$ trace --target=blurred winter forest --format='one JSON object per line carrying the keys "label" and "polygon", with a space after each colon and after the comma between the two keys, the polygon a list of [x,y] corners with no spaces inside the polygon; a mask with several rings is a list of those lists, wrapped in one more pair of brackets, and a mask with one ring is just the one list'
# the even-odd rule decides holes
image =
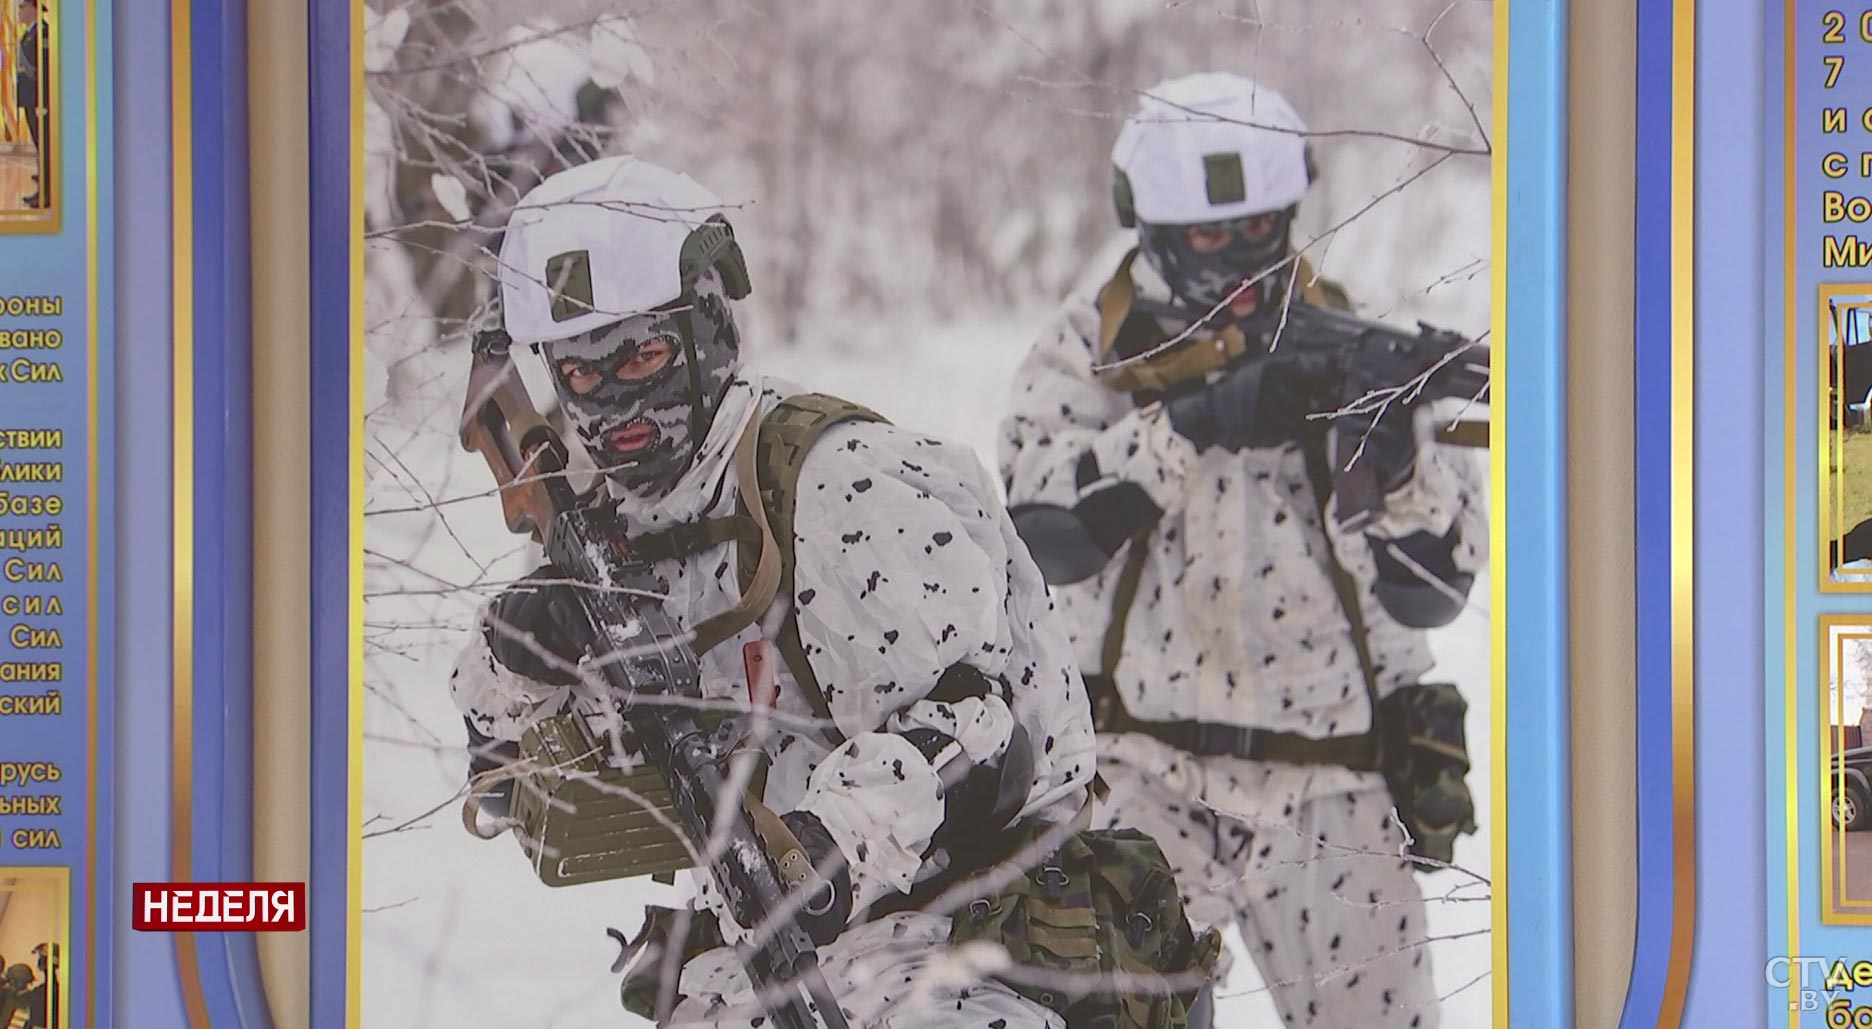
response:
{"label": "blurred winter forest", "polygon": [[489,247],[512,202],[544,174],[596,152],[630,152],[689,173],[729,201],[753,270],[751,346],[781,346],[802,338],[855,346],[874,321],[950,321],[962,313],[1010,311],[1059,295],[1114,226],[1110,204],[1109,150],[1119,122],[1162,77],[1213,68],[1247,73],[1287,94],[1308,121],[1323,176],[1301,211],[1303,239],[1339,227],[1311,256],[1376,314],[1423,315],[1468,332],[1486,329],[1492,17],[1484,0],[1418,0],[1203,3],[1166,0],[856,2],[755,0],[610,3],[552,0],[519,4],[458,0],[371,10],[367,114],[372,348],[400,383],[413,356],[458,339],[488,294]]}
{"label": "blurred winter forest", "polygon": [[[619,1007],[607,926],[634,933],[646,902],[672,904],[682,891],[639,880],[554,890],[539,884],[511,838],[477,841],[460,827],[465,738],[446,681],[480,602],[532,567],[536,553],[504,527],[487,468],[456,441],[472,330],[487,323],[498,234],[512,204],[546,174],[599,154],[627,152],[688,173],[727,200],[755,289],[737,311],[750,362],[761,370],[868,404],[895,420],[974,445],[988,468],[1013,369],[1060,298],[1114,236],[1109,151],[1120,121],[1161,78],[1207,69],[1244,73],[1285,93],[1309,124],[1321,176],[1301,208],[1297,238],[1320,273],[1345,285],[1363,314],[1408,327],[1419,319],[1477,337],[1490,327],[1493,13],[1487,0],[535,0],[372,0],[366,18],[366,200],[365,1023],[399,1028],[468,1023],[564,1027],[639,1025]],[[1432,638],[1441,677],[1464,685],[1481,832],[1459,844],[1458,871],[1424,879],[1445,1028],[1489,1025],[1489,683],[1487,594],[1479,588],[1467,614]],[[1244,953],[1224,991],[1223,1025],[1275,1016]],[[521,366],[544,408],[551,396],[537,368]]]}

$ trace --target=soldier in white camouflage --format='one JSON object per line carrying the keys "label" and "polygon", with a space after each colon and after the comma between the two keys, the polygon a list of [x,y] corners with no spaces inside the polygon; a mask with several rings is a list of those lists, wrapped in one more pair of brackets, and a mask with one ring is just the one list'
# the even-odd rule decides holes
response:
{"label": "soldier in white camouflage", "polygon": [[[1397,401],[1347,433],[1350,417],[1326,418],[1356,396],[1355,385],[1316,373],[1298,341],[1276,342],[1290,304],[1349,311],[1349,298],[1293,250],[1292,222],[1315,174],[1302,119],[1279,92],[1232,74],[1196,74],[1157,85],[1120,132],[1113,154],[1122,235],[1097,258],[1020,367],[1003,433],[1003,469],[1013,518],[1055,591],[1098,713],[1100,777],[1109,789],[1100,818],[1145,830],[1162,844],[1199,923],[1238,926],[1287,1026],[1428,1029],[1439,1020],[1416,863],[1449,859],[1455,836],[1472,828],[1461,698],[1452,687],[1418,682],[1433,665],[1424,630],[1454,620],[1487,556],[1486,483],[1472,454],[1432,445],[1432,404]],[[1335,468],[1362,464],[1373,490],[1366,521],[1347,526],[1333,513]]]}
{"label": "soldier in white camouflage", "polygon": [[[537,346],[579,442],[605,476],[596,503],[613,507],[634,550],[650,558],[664,609],[696,637],[705,697],[732,705],[763,692],[744,656],[788,612],[771,703],[777,718],[765,744],[760,800],[828,872],[824,891],[809,896],[802,913],[832,990],[853,1026],[1057,1029],[1078,1024],[1065,991],[971,972],[950,959],[951,943],[980,940],[1065,953],[1070,971],[1090,955],[1106,963],[1207,968],[1215,943],[1190,932],[1165,864],[1148,841],[1105,836],[1051,860],[1063,891],[1057,929],[1003,924],[1028,899],[1017,890],[926,911],[940,893],[1036,834],[1070,833],[1086,811],[1095,758],[1090,709],[1065,630],[986,470],[970,451],[744,369],[732,305],[750,289],[719,200],[687,177],[623,156],[596,161],[549,178],[515,209],[501,250],[504,330],[515,346]],[[477,742],[511,750],[530,728],[583,702],[577,663],[591,644],[566,611],[564,571],[546,566],[489,602],[458,663],[450,689]],[[695,918],[653,917],[625,984],[627,1006],[649,1015],[659,994],[657,947],[677,948],[681,976],[660,1026],[749,1027],[766,1017],[732,945],[759,927],[739,925],[708,874],[698,873]],[[700,642],[711,620],[742,603],[749,562],[736,501],[751,494],[744,444],[782,412],[852,413],[823,429],[776,483],[763,465],[759,492],[786,491],[788,509],[775,525],[789,573],[774,606],[724,638]],[[1112,890],[1074,890],[1138,870],[1117,888],[1137,895],[1132,944],[1115,949],[1096,917]],[[1195,984],[1181,988],[1168,1024],[1182,1026]],[[647,939],[681,921],[691,925],[686,939]]]}

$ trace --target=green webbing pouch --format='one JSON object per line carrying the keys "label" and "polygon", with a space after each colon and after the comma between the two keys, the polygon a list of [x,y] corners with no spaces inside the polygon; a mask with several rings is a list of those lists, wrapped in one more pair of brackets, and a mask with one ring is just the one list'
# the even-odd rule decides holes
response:
{"label": "green webbing pouch", "polygon": [[520,743],[520,765],[536,771],[517,782],[510,808],[515,832],[530,863],[546,885],[561,886],[647,875],[667,878],[693,864],[686,846],[656,815],[673,810],[666,783],[657,769],[646,762],[627,772],[606,762],[602,737],[592,731],[583,713],[571,712],[543,720],[527,730]]}
{"label": "green webbing pouch", "polygon": [[[666,955],[685,912],[654,906],[646,907],[646,920],[637,937],[630,942],[621,961],[635,960],[635,964],[625,976],[620,987],[622,1004],[630,1012],[653,1022],[660,1022],[661,1018],[656,1009]],[[710,910],[687,911],[688,919],[675,968],[678,975],[683,966],[700,954],[727,945],[721,933],[718,919]],[[672,1003],[680,1003],[682,995],[673,992]]]}
{"label": "green webbing pouch", "polygon": [[1223,943],[1214,929],[1196,934],[1186,915],[1171,868],[1154,839],[1134,830],[1079,831],[1021,876],[959,908],[952,917],[951,945],[985,941],[1003,946],[1018,971],[1003,980],[1016,992],[1062,1015],[1076,1029],[1184,1029],[1200,991],[1212,976]]}
{"label": "green webbing pouch", "polygon": [[[1466,703],[1454,684],[1415,684],[1400,688],[1379,702],[1376,718],[1380,734],[1380,769],[1389,787],[1398,816],[1412,836],[1411,854],[1444,865],[1452,863],[1456,838],[1476,832],[1474,801],[1464,779],[1470,768],[1464,726]],[[1418,862],[1420,870],[1433,871],[1441,865]]]}

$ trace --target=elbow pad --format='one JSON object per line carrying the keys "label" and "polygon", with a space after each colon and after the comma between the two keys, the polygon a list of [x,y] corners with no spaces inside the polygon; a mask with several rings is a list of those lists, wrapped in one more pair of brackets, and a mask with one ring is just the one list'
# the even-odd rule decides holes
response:
{"label": "elbow pad", "polygon": [[1460,535],[1454,530],[1442,539],[1420,532],[1393,541],[1368,537],[1378,573],[1373,592],[1386,611],[1403,626],[1415,629],[1439,628],[1450,623],[1461,613],[1475,576],[1457,569],[1453,557]]}

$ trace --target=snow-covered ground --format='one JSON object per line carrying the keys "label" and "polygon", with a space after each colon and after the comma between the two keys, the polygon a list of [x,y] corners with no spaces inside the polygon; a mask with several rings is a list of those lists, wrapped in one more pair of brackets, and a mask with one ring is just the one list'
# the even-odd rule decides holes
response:
{"label": "snow-covered ground", "polygon": [[[462,724],[447,695],[447,675],[479,599],[530,567],[522,540],[505,530],[480,457],[463,452],[454,438],[467,355],[429,352],[398,371],[416,389],[393,403],[382,399],[383,370],[373,359],[367,460],[367,601],[363,1005],[366,1026],[402,1029],[504,1024],[542,1029],[613,1029],[644,1024],[622,1011],[609,965],[617,950],[605,927],[635,931],[646,903],[677,904],[681,891],[641,880],[552,890],[536,880],[511,837],[482,842],[463,832],[457,812],[464,765]],[[807,340],[786,349],[752,345],[753,367],[867,404],[894,420],[973,445],[993,469],[996,427],[1015,367],[1048,311],[990,321],[877,327],[835,346]],[[1446,871],[1422,879],[1430,904],[1430,948],[1448,1029],[1478,1029],[1491,1023],[1490,910],[1486,888]],[[1469,613],[1433,636],[1440,677],[1461,684],[1471,705],[1469,727],[1480,832],[1459,842],[1456,863],[1484,878],[1490,876],[1490,707],[1487,597],[1481,589]],[[1279,1024],[1251,962],[1243,959],[1222,989],[1218,1026]]]}

